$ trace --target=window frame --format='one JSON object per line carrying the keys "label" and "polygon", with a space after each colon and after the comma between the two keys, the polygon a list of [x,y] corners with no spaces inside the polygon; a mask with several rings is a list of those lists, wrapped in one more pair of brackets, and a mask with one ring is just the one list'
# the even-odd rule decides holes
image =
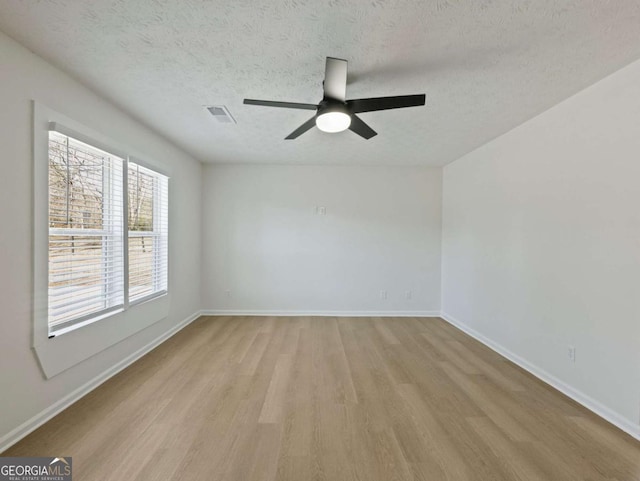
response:
{"label": "window frame", "polygon": [[[153,251],[154,265],[157,266],[161,264],[161,249],[162,235],[160,222],[162,218],[161,213],[161,191],[158,178],[154,176],[153,207],[153,231],[130,231],[128,225],[128,178],[129,164],[134,164],[145,169],[150,171],[154,174],[161,175],[167,178],[167,196],[169,177],[153,168],[146,165],[138,159],[130,156],[127,162],[126,175],[127,188],[125,193],[126,201],[126,211],[127,215],[125,216],[126,232],[126,270],[125,274],[126,280],[125,290],[126,289],[125,306],[132,306],[146,302],[160,296],[167,294],[168,290],[168,278],[164,289],[161,289],[161,286],[155,287],[153,292],[131,301],[129,281],[129,237],[148,237],[153,239]],[[167,255],[165,275],[168,277],[168,238],[166,252]],[[154,275],[154,283],[159,282]],[[168,204],[166,208],[168,214]]]}
{"label": "window frame", "polygon": [[[99,311],[74,318],[53,327],[48,323],[48,333],[49,337],[59,336],[73,330],[104,319],[121,312],[125,311],[131,307],[168,294],[168,285],[165,290],[159,288],[144,296],[131,300],[131,295],[129,281],[130,274],[129,253],[129,237],[148,237],[153,239],[153,262],[156,266],[160,264],[162,255],[164,251],[159,248],[162,234],[159,230],[160,224],[160,212],[164,207],[168,212],[168,196],[166,206],[161,206],[160,184],[158,176],[162,176],[166,178],[168,188],[169,177],[153,168],[145,165],[125,152],[121,152],[54,122],[49,122],[48,133],[55,132],[99,150],[122,159],[122,233],[121,231],[123,249],[122,256],[123,268],[122,291],[123,303],[112,306],[107,306]],[[153,192],[153,225],[154,231],[130,231],[128,223],[129,193],[128,174],[131,163],[150,172],[153,176],[154,187]],[[57,232],[67,235],[75,229],[49,228],[49,237]],[[83,232],[78,228],[78,235],[97,235],[99,232]],[[107,289],[114,288],[113,284],[106,283]],[[110,205],[110,201],[104,201],[103,205]],[[166,263],[168,266],[168,248],[166,252],[167,257]],[[159,282],[154,275],[154,283]],[[47,176],[49,173],[49,168],[47,163]],[[49,156],[49,147],[46,152]],[[104,227],[100,232],[105,232]]]}
{"label": "window frame", "polygon": [[[126,142],[138,143],[138,138],[127,130],[107,119],[97,124],[102,126],[99,131],[89,126],[97,121],[88,110],[83,115],[84,123],[52,109],[36,100],[32,100],[33,143],[32,156],[32,254],[32,348],[45,378],[50,378],[168,317],[170,311],[172,294],[171,269],[171,230],[167,230],[167,293],[114,312],[107,313],[55,332],[55,336],[49,336],[48,313],[49,209],[48,149],[49,133],[52,122],[61,133],[127,160],[131,158],[137,163],[167,177],[167,196],[173,200],[171,177],[173,166],[170,153],[153,147],[151,154],[141,153]],[[172,217],[171,201],[167,207],[167,217]],[[123,214],[126,214],[126,196],[123,200]],[[152,162],[140,159],[154,158]],[[115,140],[121,137],[125,142]],[[127,282],[128,274],[123,280]]]}
{"label": "window frame", "polygon": [[[54,337],[91,323],[122,311],[125,307],[126,296],[123,290],[122,302],[110,304],[113,300],[112,296],[107,294],[107,290],[113,290],[119,287],[117,282],[105,282],[103,297],[106,305],[102,309],[61,322],[52,327],[48,321],[48,336]],[[55,123],[51,122],[48,129],[49,145],[51,140],[50,133],[54,132],[74,141],[82,143],[91,148],[113,156],[122,161],[120,168],[123,172],[127,165],[127,160],[119,154],[114,153],[114,149],[105,149],[96,145],[97,142],[87,139],[81,134]],[[115,232],[109,232],[115,227],[107,228],[103,225],[103,229],[59,228],[48,227],[48,237],[59,235],[64,236],[85,236],[100,239],[103,245],[108,244],[104,238],[108,236],[113,236]],[[108,218],[112,218],[113,200],[114,193],[112,191],[117,169],[111,165],[108,169],[108,175],[102,178],[104,198],[102,204]],[[124,258],[126,247],[122,244],[122,262],[123,276],[127,268]],[[108,262],[109,257],[103,248],[102,255],[103,263]],[[49,263],[47,263],[47,277],[49,280]],[[126,192],[123,185],[122,195],[124,199]],[[47,168],[47,175],[49,178],[49,162]],[[50,213],[51,205],[49,199],[48,209]],[[125,238],[121,236],[120,243],[124,242]],[[103,276],[107,275],[104,268],[102,270]],[[48,159],[50,155],[49,148],[47,148]],[[50,294],[50,287],[48,287],[48,298]],[[47,307],[47,318],[49,307],[49,301]],[[51,220],[49,215],[48,224]],[[49,191],[46,196],[49,198]]]}

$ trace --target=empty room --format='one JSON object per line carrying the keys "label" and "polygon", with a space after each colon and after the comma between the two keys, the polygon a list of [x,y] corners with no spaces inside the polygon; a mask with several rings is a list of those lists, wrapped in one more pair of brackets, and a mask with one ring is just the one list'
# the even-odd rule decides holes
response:
{"label": "empty room", "polygon": [[156,0],[8,0],[0,3],[0,220],[0,481],[305,481],[640,481],[640,1],[458,1]]}

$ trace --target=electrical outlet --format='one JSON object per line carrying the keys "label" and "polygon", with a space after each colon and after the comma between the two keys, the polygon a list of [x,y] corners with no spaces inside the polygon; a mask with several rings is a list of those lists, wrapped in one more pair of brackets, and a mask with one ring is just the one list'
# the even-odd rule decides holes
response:
{"label": "electrical outlet", "polygon": [[225,290],[225,294],[226,298],[230,298],[231,296],[231,291],[229,290]]}
{"label": "electrical outlet", "polygon": [[412,297],[412,292],[411,290],[407,290],[405,293],[405,299],[410,300]]}
{"label": "electrical outlet", "polygon": [[576,348],[573,346],[569,345],[567,350],[567,354],[568,358],[570,361],[575,363],[576,359]]}
{"label": "electrical outlet", "polygon": [[326,215],[326,207],[324,206],[317,206],[316,209],[316,214],[319,215]]}
{"label": "electrical outlet", "polygon": [[381,290],[380,293],[380,297],[382,300],[386,300],[387,298],[387,291],[385,290]]}

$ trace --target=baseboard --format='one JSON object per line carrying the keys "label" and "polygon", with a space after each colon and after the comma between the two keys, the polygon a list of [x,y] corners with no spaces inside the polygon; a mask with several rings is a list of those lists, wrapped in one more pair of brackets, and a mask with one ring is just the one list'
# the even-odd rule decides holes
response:
{"label": "baseboard", "polygon": [[228,310],[207,309],[200,311],[203,316],[307,316],[330,317],[440,317],[440,311],[330,311],[320,310],[316,311],[280,310]]}
{"label": "baseboard", "polygon": [[640,426],[627,419],[622,417],[597,401],[560,380],[486,337],[450,315],[436,311],[279,311],[203,310],[196,312],[154,340],[52,405],[0,438],[0,454],[81,398],[136,361],[201,316],[312,316],[345,317],[440,317],[530,373],[566,395],[596,414],[640,441]]}
{"label": "baseboard", "polygon": [[526,360],[480,333],[447,313],[442,312],[440,317],[446,321],[464,332],[541,380],[561,392],[575,401],[636,439],[640,441],[640,426],[632,421],[621,416],[607,407],[580,391],[567,384],[549,373]]}
{"label": "baseboard", "polygon": [[143,347],[83,385],[5,435],[0,438],[0,454],[65,409],[121,371],[136,361],[201,316],[200,310],[193,314],[158,337]]}

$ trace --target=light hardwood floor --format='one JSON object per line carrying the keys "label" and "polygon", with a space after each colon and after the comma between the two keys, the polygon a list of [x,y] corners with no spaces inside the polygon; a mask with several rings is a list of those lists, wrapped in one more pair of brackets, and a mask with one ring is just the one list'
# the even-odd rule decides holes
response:
{"label": "light hardwood floor", "polygon": [[11,448],[4,456],[44,455],[73,456],[74,480],[203,480],[207,481],[406,480],[609,480],[640,480],[640,443],[441,320],[434,318],[255,318],[203,317]]}

